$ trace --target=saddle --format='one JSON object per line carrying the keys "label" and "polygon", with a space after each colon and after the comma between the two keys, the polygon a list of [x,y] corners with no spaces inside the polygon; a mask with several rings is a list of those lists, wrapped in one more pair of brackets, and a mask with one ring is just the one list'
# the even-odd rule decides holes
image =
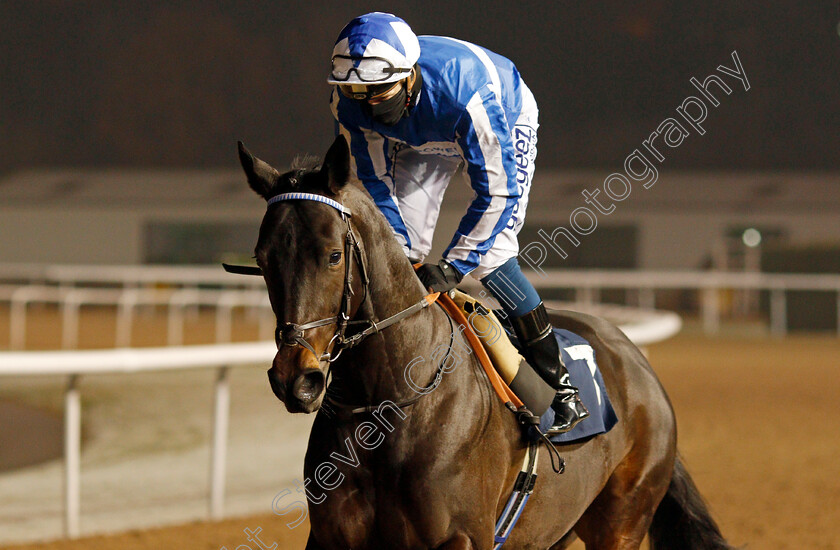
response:
{"label": "saddle", "polygon": [[500,376],[505,384],[509,385],[517,374],[524,359],[508,337],[508,333],[503,327],[493,311],[485,308],[479,301],[468,294],[454,288],[451,293],[452,300],[464,314],[468,322],[465,330],[470,330],[475,333],[495,370]]}
{"label": "saddle", "polygon": [[[522,409],[524,405],[521,399],[507,386],[519,369],[518,352],[508,338],[493,338],[495,334],[505,334],[494,314],[482,307],[479,302],[464,292],[454,289],[447,293],[442,293],[436,301],[452,319],[463,327],[463,333],[485,372],[495,392],[506,406],[515,412]],[[517,360],[516,367],[511,366]],[[483,340],[489,341],[486,345]],[[492,359],[489,351],[493,353]],[[502,342],[507,341],[507,346]]]}
{"label": "saddle", "polygon": [[[516,395],[509,385],[521,369],[530,369],[515,344],[516,340],[511,329],[507,329],[491,310],[486,309],[479,301],[466,293],[455,289],[446,294],[441,294],[438,301],[452,318],[464,327],[463,332],[484,369],[498,395],[509,409],[517,413],[529,439],[537,439],[546,433],[553,444],[565,444],[582,440],[608,431],[619,421],[610,402],[603,379],[595,360],[594,351],[587,340],[578,335],[566,330],[555,328],[554,333],[560,348],[563,361],[569,371],[572,383],[579,389],[581,397],[591,414],[570,431],[558,434],[547,431],[554,422],[554,411],[549,407],[534,407],[542,410],[530,411],[522,401],[533,403],[535,399],[534,395]],[[553,397],[553,390],[545,383],[545,390]],[[529,394],[542,390],[530,389]],[[539,379],[536,384],[544,384]]]}

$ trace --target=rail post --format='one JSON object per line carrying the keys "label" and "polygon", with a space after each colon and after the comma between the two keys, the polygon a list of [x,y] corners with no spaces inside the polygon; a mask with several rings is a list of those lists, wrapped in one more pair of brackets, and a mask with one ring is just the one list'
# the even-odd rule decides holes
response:
{"label": "rail post", "polygon": [[25,349],[26,343],[26,335],[27,313],[28,305],[36,296],[40,292],[40,287],[30,286],[25,286],[14,291],[10,299],[10,349],[15,350],[21,350]]}
{"label": "rail post", "polygon": [[74,349],[78,347],[79,339],[79,325],[80,309],[82,298],[77,290],[70,290],[67,291],[61,304],[62,316],[62,332],[61,349]]}
{"label": "rail post", "polygon": [[216,310],[215,317],[215,343],[230,343],[232,340],[233,326],[233,309],[239,303],[238,296],[238,291],[223,291],[219,296],[215,305]]}
{"label": "rail post", "polygon": [[703,329],[706,334],[715,334],[719,331],[720,323],[719,287],[714,286],[709,286],[702,289],[702,309]]}
{"label": "rail post", "polygon": [[215,385],[215,397],[210,476],[210,492],[209,511],[211,519],[217,520],[222,518],[224,513],[224,500],[226,465],[226,454],[228,431],[230,398],[229,387],[229,367],[223,366],[218,369]]}
{"label": "rail post", "polygon": [[787,330],[786,292],[784,287],[773,288],[770,292],[770,323],[771,333],[775,336],[786,336]]}
{"label": "rail post", "polygon": [[80,489],[80,451],[81,429],[81,405],[78,387],[79,375],[74,374],[69,376],[65,393],[64,430],[65,480],[65,510],[64,523],[65,535],[71,539],[79,537]]}
{"label": "rail post", "polygon": [[600,289],[589,286],[581,286],[576,288],[575,293],[575,297],[576,301],[589,305],[597,303],[600,299]]}
{"label": "rail post", "polygon": [[184,335],[185,309],[188,304],[198,303],[200,299],[199,292],[193,288],[185,288],[174,291],[169,298],[167,316],[167,345],[173,346],[178,345],[183,345]]}
{"label": "rail post", "polygon": [[638,289],[638,306],[643,309],[655,309],[655,293],[653,288],[647,287],[643,287]]}
{"label": "rail post", "polygon": [[139,299],[139,291],[135,288],[126,287],[123,291],[121,296],[118,301],[118,308],[116,324],[116,338],[115,347],[127,347],[131,345],[134,312]]}

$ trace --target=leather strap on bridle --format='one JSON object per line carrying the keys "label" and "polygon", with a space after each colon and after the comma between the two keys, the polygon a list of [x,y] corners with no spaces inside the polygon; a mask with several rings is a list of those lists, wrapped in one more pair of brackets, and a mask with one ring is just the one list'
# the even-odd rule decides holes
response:
{"label": "leather strap on bridle", "polygon": [[[416,395],[408,399],[396,403],[395,405],[400,408],[405,408],[413,405],[425,396],[429,394],[437,388],[443,379],[444,371],[448,365],[447,361],[451,354],[454,345],[455,331],[452,318],[447,315],[446,317],[450,324],[450,339],[447,351],[437,368],[431,381],[426,387],[419,390],[412,388]],[[364,405],[360,406],[341,401],[335,394],[331,395],[328,386],[328,391],[325,398],[331,405],[335,409],[346,412],[348,417],[351,418],[355,415],[374,412],[378,410],[380,406],[374,405]]]}
{"label": "leather strap on bridle", "polygon": [[[337,210],[346,224],[347,229],[344,245],[344,259],[345,263],[344,284],[339,310],[336,316],[300,324],[289,322],[278,325],[274,338],[279,345],[292,346],[301,345],[310,351],[320,361],[334,362],[345,349],[353,347],[369,336],[375,334],[433,304],[440,293],[433,293],[425,296],[418,302],[381,321],[375,321],[371,319],[352,321],[349,314],[354,293],[352,287],[351,256],[355,259],[361,279],[364,295],[360,303],[364,303],[368,296],[369,280],[364,259],[359,242],[353,231],[350,219],[352,214],[350,210],[337,201],[319,194],[295,192],[276,195],[267,201],[267,207],[279,202],[295,200],[307,200],[325,204]],[[336,324],[336,331],[320,357],[305,337],[305,330]],[[223,264],[224,269],[231,273],[263,276],[259,267],[245,266],[238,266]],[[365,325],[364,329],[350,336],[346,335],[347,329],[358,325]]]}

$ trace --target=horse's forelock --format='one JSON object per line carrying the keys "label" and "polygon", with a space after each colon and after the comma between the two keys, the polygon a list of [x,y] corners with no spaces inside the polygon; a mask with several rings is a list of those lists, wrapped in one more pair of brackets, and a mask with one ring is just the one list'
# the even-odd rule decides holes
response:
{"label": "horse's forelock", "polygon": [[306,153],[295,156],[291,164],[291,171],[301,171],[310,172],[319,169],[321,162],[321,157]]}
{"label": "horse's forelock", "polygon": [[323,185],[319,178],[320,159],[312,155],[299,155],[292,161],[291,170],[283,174],[278,178],[277,182],[272,190],[272,196],[289,192],[309,192],[320,193],[321,189]]}

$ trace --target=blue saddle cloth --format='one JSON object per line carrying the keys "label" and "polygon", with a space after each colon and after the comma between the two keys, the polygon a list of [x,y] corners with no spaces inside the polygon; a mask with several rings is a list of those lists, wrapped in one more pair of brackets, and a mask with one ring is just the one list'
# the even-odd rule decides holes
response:
{"label": "blue saddle cloth", "polygon": [[[569,372],[572,384],[579,389],[581,399],[591,414],[568,432],[553,436],[549,439],[554,443],[562,444],[574,442],[607,432],[617,423],[618,419],[609,399],[602,376],[595,361],[594,352],[588,341],[576,334],[566,330],[554,328],[554,332],[560,348],[562,358]],[[555,414],[553,409],[549,408],[541,417],[540,430],[544,433],[552,426]]]}

